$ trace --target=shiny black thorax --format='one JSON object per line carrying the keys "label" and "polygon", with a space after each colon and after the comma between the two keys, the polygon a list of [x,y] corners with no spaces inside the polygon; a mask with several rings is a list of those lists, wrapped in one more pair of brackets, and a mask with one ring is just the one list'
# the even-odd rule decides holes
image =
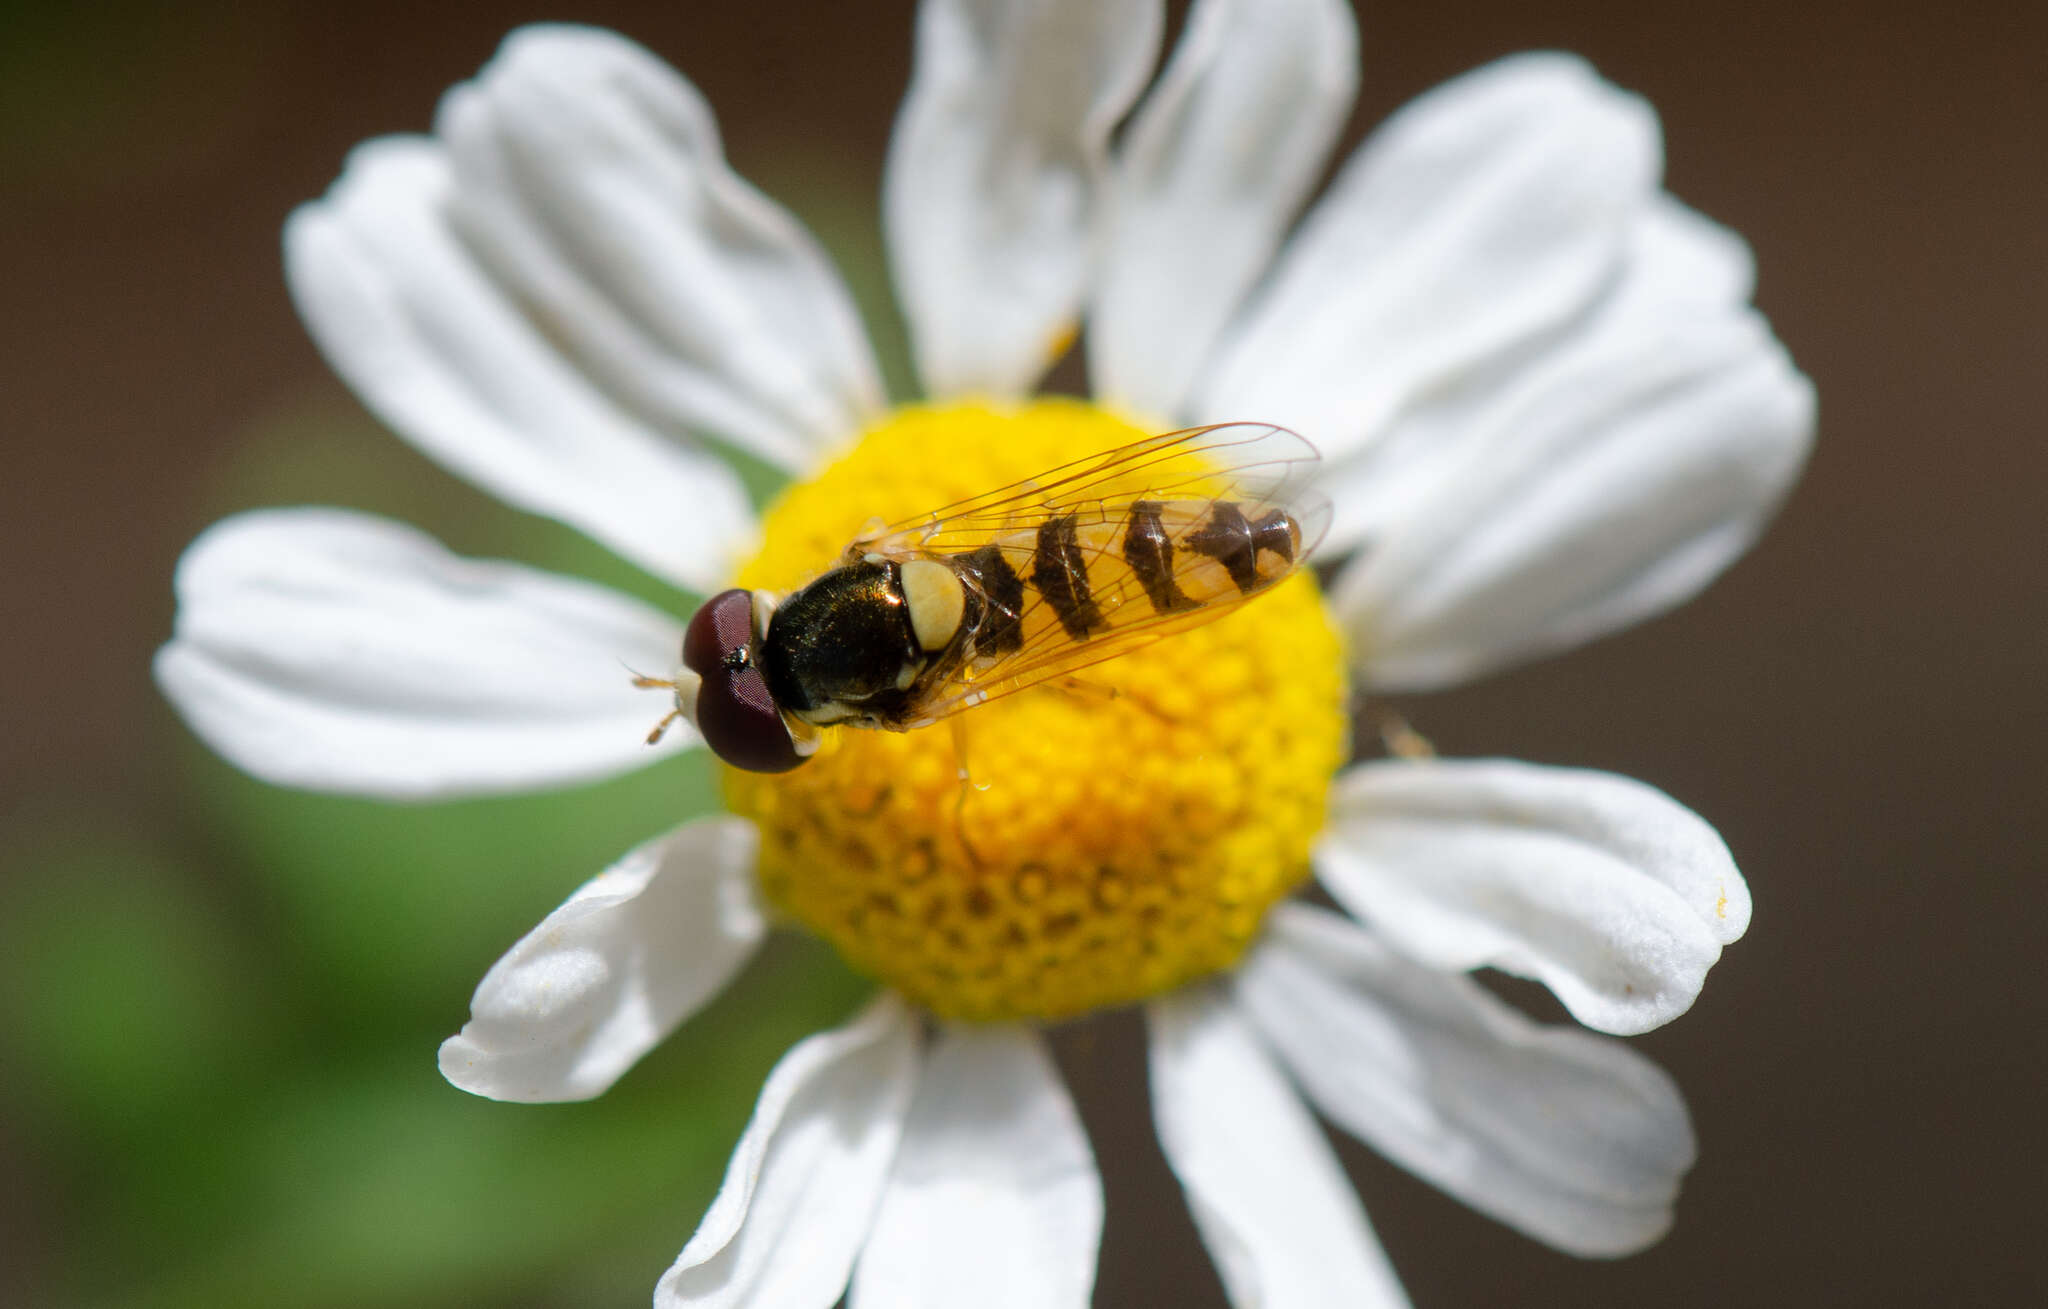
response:
{"label": "shiny black thorax", "polygon": [[916,679],[932,659],[917,643],[896,563],[861,561],[831,570],[783,600],[773,615],[757,656],[775,700],[782,709],[815,722],[864,721],[890,727],[907,716]]}

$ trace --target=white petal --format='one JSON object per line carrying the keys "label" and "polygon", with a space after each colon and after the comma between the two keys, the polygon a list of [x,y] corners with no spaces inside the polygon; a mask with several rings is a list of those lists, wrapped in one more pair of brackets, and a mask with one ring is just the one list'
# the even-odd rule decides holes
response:
{"label": "white petal", "polygon": [[1327,467],[1322,484],[1337,511],[1323,548],[1333,551],[1363,544],[1375,550],[1398,533],[1397,524],[1416,518],[1415,506],[1435,494],[1493,442],[1514,442],[1518,433],[1498,426],[1502,402],[1556,363],[1590,347],[1610,349],[1685,325],[1742,317],[1754,281],[1753,258],[1740,237],[1660,192],[1632,218],[1621,274],[1582,315],[1532,348],[1478,368],[1403,411],[1369,448]]}
{"label": "white petal", "polygon": [[444,148],[430,139],[391,137],[360,146],[327,197],[295,211],[284,232],[288,280],[298,311],[332,365],[376,413],[428,455],[514,505],[567,522],[658,576],[704,593],[716,588],[732,570],[732,553],[752,531],[752,512],[739,480],[721,458],[658,433],[646,415],[633,413],[565,347],[565,325],[520,296],[459,225],[457,186]]}
{"label": "white petal", "polygon": [[1196,407],[1201,419],[1258,419],[1294,427],[1319,445],[1328,459],[1344,460],[1382,436],[1397,414],[1568,322],[1593,301],[1619,267],[1631,218],[1654,191],[1661,164],[1656,118],[1644,103],[1602,81],[1579,59],[1546,53],[1506,59],[1429,92],[1389,120],[1351,160],[1280,258],[1274,279],[1229,341]]}
{"label": "white petal", "polygon": [[855,308],[829,260],[797,221],[734,174],[724,160],[713,114],[696,89],[648,51],[612,33],[590,28],[542,26],[518,30],[478,80],[450,92],[437,119],[456,177],[453,221],[476,253],[612,399],[666,434],[697,432],[727,437],[791,470],[807,470],[826,449],[847,441],[882,405],[880,382]]}
{"label": "white petal", "polygon": [[1633,220],[1622,281],[1606,297],[1613,309],[1604,310],[1616,324],[1634,321],[1639,314],[1697,312],[1746,304],[1754,292],[1755,270],[1753,253],[1738,234],[1679,202],[1671,194],[1659,192]]}
{"label": "white petal", "polygon": [[985,392],[1001,396],[1026,392],[1074,331],[1087,273],[1091,211],[1104,164],[1108,136],[1141,87],[1156,55],[1163,18],[1157,0],[1040,0],[1032,5],[996,0],[925,0],[919,11],[915,71],[892,138],[884,189],[885,227],[899,298],[906,314],[921,375],[930,393]]}
{"label": "white petal", "polygon": [[1752,908],[1749,893],[1724,844],[1705,821],[1653,788],[1612,774],[1493,761],[1369,762],[1340,776],[1332,796],[1332,824],[1316,856],[1317,874],[1344,907],[1376,927],[1403,953],[1446,969],[1488,965],[1545,983],[1581,1022],[1604,1031],[1630,1035],[1659,1026],[1690,1008],[1720,950],[1746,930]]}
{"label": "white petal", "polygon": [[1461,681],[1535,655],[1575,645],[1676,605],[1699,591],[1752,543],[1795,479],[1811,445],[1814,392],[1755,314],[1731,313],[1601,334],[1547,362],[1475,422],[1476,439],[1411,493],[1357,566],[1342,579],[1334,602],[1373,687],[1416,691]]}
{"label": "white petal", "polygon": [[918,1021],[898,1000],[886,994],[848,1026],[811,1037],[792,1048],[772,1071],[730,1164],[723,1185],[694,1236],[656,1287],[655,1308],[827,1309],[839,1300],[875,1212],[917,1083]]}
{"label": "white petal", "polygon": [[1114,162],[1104,197],[1098,280],[1089,326],[1090,366],[1098,394],[1131,412],[1175,418],[1238,303],[1266,266],[1343,126],[1357,83],[1357,28],[1346,0],[1199,0],[1161,80],[1135,115]]}
{"label": "white petal", "polygon": [[1581,1256],[1615,1256],[1643,1249],[1668,1231],[1680,1180],[1696,1158],[1694,1138],[1683,1101],[1668,1075],[1618,1042],[1573,1028],[1538,1026],[1464,976],[1412,963],[1338,916],[1301,905],[1282,905],[1268,921],[1269,937],[1249,954],[1233,979],[1241,1004],[1323,1114],[1400,1164],[1470,1205],[1556,1248]]}
{"label": "white petal", "polygon": [[1080,1120],[1038,1033],[1025,1027],[962,1027],[947,1029],[926,1064],[875,1224],[852,1281],[851,1309],[948,1309],[968,1305],[991,1309],[1085,1309],[1090,1301],[1103,1214],[1100,1180]]}
{"label": "white petal", "polygon": [[1191,988],[1150,1004],[1150,1069],[1156,1126],[1166,1157],[1183,1185],[1196,1223],[1233,1304],[1243,1309],[1313,1309],[1324,1306],[1364,1309],[1409,1303],[1325,1137],[1238,1013],[1214,988]]}
{"label": "white petal", "polygon": [[650,749],[646,733],[669,707],[663,697],[632,687],[626,667],[667,672],[677,660],[682,629],[665,615],[604,588],[508,563],[457,558],[421,532],[383,519],[341,510],[304,508],[248,512],[214,525],[190,546],[178,567],[176,633],[155,659],[157,680],[195,732],[238,767],[276,784],[408,800],[541,788],[621,773],[696,743],[683,724]]}
{"label": "white petal", "polygon": [[529,1103],[589,1099],[607,1090],[634,1063],[719,991],[752,954],[766,931],[754,890],[755,831],[750,823],[734,818],[699,819],[637,848],[581,888],[492,966],[474,994],[469,1023],[440,1047],[440,1070],[456,1087],[497,1100]]}

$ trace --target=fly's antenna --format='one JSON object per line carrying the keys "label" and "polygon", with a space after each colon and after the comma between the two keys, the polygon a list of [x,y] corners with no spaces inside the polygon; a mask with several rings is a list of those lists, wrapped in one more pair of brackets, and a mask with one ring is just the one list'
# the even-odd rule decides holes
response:
{"label": "fly's antenna", "polygon": [[700,681],[696,674],[686,669],[679,669],[674,677],[665,679],[644,675],[620,661],[635,687],[645,689],[667,689],[673,693],[675,707],[659,721],[649,733],[646,739],[649,746],[657,744],[676,721],[683,719],[695,723],[695,708]]}

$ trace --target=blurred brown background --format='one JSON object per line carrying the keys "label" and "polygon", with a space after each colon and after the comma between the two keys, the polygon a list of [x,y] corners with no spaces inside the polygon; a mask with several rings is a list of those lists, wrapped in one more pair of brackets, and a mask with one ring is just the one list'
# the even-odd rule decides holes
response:
{"label": "blurred brown background", "polygon": [[[524,868],[499,897],[436,892],[434,867],[333,900],[407,935],[433,963],[379,974],[386,946],[371,933],[351,974],[296,897],[290,845],[222,816],[272,794],[205,761],[153,690],[147,657],[170,629],[172,564],[185,541],[220,512],[280,497],[443,507],[433,526],[465,549],[499,542],[497,513],[374,428],[321,363],[286,303],[276,246],[283,215],[325,188],[356,140],[427,126],[441,90],[474,72],[516,22],[569,17],[618,27],[681,67],[715,104],[734,164],[822,231],[886,334],[874,208],[880,160],[909,65],[910,3],[431,5],[361,0],[348,5],[10,6],[0,12],[0,396],[4,396],[5,721],[0,733],[6,1029],[0,1076],[0,1302],[637,1305],[691,1230],[758,1079],[802,1014],[756,1041],[732,1009],[692,1039],[736,1087],[685,1160],[631,1158],[637,1226],[583,1241],[575,1195],[537,1198],[535,1171],[574,1179],[585,1145],[542,1166],[516,1141],[491,1158],[429,1145],[376,1160],[394,1197],[469,1171],[490,1180],[453,1193],[467,1262],[439,1272],[374,1199],[298,1230],[277,1215],[354,1189],[353,1147],[300,1154],[296,1127],[251,1146],[278,1076],[461,1102],[485,1149],[512,1113],[567,1133],[660,1119],[699,1066],[678,1056],[640,1068],[614,1098],[558,1110],[487,1107],[434,1083],[431,1050],[494,955],[598,864]],[[1671,189],[1754,243],[1763,309],[1821,392],[1821,437],[1810,471],[1761,547],[1684,611],[1572,656],[1403,707],[1443,750],[1609,768],[1659,785],[1717,823],[1752,881],[1758,914],[1687,1019],[1640,1041],[1686,1088],[1703,1145],[1671,1238],[1612,1266],[1565,1259],[1470,1213],[1347,1141],[1341,1148],[1417,1305],[2047,1304],[2042,926],[2048,919],[2036,798],[2044,779],[2048,348],[2048,6],[1479,2],[1365,7],[1358,133],[1416,92],[1498,54],[1533,46],[1575,49],[1662,111]],[[1150,1134],[1133,1021],[1106,1019],[1062,1044],[1107,1173],[1109,1207],[1100,1306],[1222,1303]],[[98,1031],[158,1002],[158,899],[191,930],[178,958],[209,980],[194,1002],[124,1037]],[[396,848],[430,820],[326,807],[304,821],[333,847],[339,886],[362,825]],[[493,1251],[536,1241],[552,1253],[506,1264]],[[641,832],[586,834],[596,858]],[[362,491],[370,467],[410,489]],[[128,883],[144,853],[171,870]],[[214,1023],[211,995],[241,1017]]]}

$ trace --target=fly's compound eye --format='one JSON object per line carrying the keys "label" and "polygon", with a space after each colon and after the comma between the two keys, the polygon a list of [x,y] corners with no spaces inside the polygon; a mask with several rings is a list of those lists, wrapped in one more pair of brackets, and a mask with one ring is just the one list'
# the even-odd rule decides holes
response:
{"label": "fly's compound eye", "polygon": [[708,676],[716,669],[738,662],[751,663],[754,637],[753,597],[744,589],[730,589],[709,598],[692,616],[687,627],[682,649],[683,665],[702,676]]}
{"label": "fly's compound eye", "polygon": [[755,659],[754,597],[747,590],[731,589],[708,599],[690,620],[683,644],[683,663],[701,679],[695,709],[697,726],[709,748],[727,763],[750,772],[774,773],[789,771],[804,762]]}

